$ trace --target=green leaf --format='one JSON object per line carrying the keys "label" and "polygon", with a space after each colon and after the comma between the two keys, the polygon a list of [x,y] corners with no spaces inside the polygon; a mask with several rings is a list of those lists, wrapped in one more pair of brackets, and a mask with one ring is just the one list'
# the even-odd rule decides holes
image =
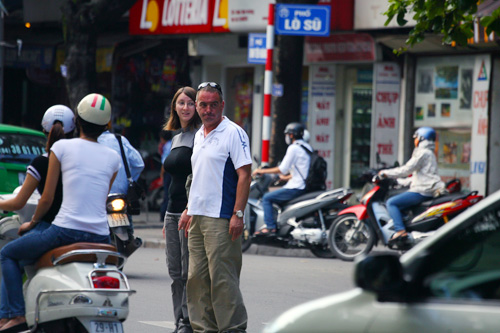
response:
{"label": "green leaf", "polygon": [[398,13],[397,18],[397,22],[399,26],[403,26],[408,22],[405,18],[406,10],[400,10]]}

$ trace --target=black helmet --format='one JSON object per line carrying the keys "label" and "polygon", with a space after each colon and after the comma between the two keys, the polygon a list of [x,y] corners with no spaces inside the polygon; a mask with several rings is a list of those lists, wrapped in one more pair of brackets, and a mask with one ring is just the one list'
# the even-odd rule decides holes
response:
{"label": "black helmet", "polygon": [[294,138],[294,139],[299,140],[297,139],[302,139],[304,133],[305,127],[300,123],[296,122],[292,122],[287,125],[284,131],[284,134],[292,134]]}

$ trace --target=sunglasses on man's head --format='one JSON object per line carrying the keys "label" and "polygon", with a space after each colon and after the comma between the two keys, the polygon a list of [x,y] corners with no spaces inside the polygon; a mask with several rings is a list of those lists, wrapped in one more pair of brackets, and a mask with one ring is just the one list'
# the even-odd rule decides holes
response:
{"label": "sunglasses on man's head", "polygon": [[197,89],[198,91],[208,86],[209,86],[216,89],[220,92],[222,93],[222,89],[221,89],[220,85],[214,82],[204,82],[200,84]]}

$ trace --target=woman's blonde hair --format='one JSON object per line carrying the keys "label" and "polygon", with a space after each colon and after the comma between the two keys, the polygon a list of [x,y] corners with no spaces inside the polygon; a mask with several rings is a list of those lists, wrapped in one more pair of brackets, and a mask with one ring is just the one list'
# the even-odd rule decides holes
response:
{"label": "woman's blonde hair", "polygon": [[[171,104],[170,116],[167,122],[163,128],[163,130],[169,130],[167,131],[176,130],[181,129],[181,125],[179,117],[176,111],[176,103],[179,96],[183,93],[195,102],[196,98],[196,91],[192,87],[186,86],[178,89],[173,98]],[[190,120],[188,124],[188,129],[193,129],[198,127],[201,123],[201,119],[195,109],[195,111],[193,116]]]}

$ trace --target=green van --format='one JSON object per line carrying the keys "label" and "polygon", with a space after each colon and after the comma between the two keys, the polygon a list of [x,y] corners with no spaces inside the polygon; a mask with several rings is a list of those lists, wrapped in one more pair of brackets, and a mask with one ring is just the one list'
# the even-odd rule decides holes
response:
{"label": "green van", "polygon": [[45,153],[46,137],[43,132],[11,125],[0,124],[0,194],[12,193],[14,189],[22,184],[26,176],[27,167],[36,156]]}

